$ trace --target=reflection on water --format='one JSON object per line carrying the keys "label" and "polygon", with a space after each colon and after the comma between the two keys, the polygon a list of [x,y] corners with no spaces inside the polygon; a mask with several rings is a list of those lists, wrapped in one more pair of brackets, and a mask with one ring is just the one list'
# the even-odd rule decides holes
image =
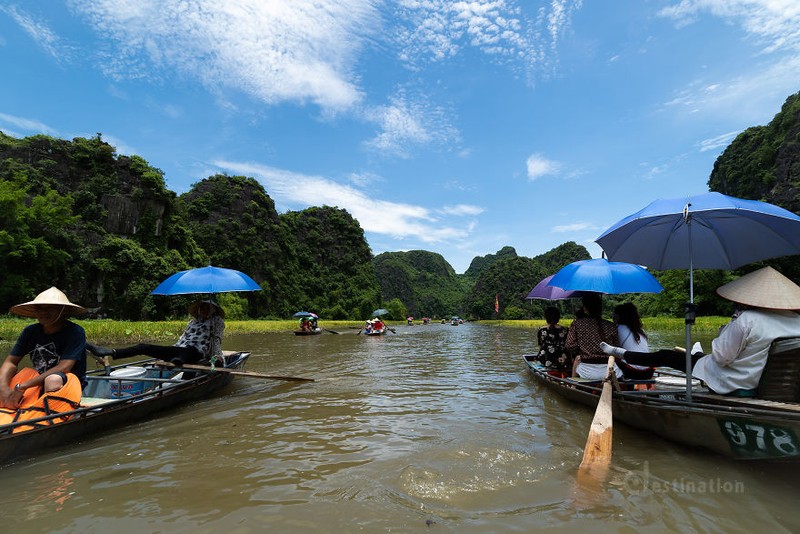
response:
{"label": "reflection on water", "polygon": [[[448,532],[525,532],[540,528],[560,528],[569,532],[605,529],[728,531],[759,530],[798,531],[800,519],[795,511],[798,489],[795,468],[740,464],[678,446],[621,425],[614,426],[614,455],[607,485],[592,492],[574,482],[593,412],[539,387],[529,375],[520,355],[536,348],[532,331],[470,324],[432,326],[396,327],[397,334],[368,338],[354,334],[297,337],[289,333],[227,338],[226,349],[253,351],[248,369],[271,374],[318,377],[314,383],[279,382],[240,378],[218,396],[182,407],[154,420],[130,425],[3,468],[0,508],[5,527],[22,527],[31,532],[261,532],[271,528],[296,532],[409,531],[429,528]],[[653,348],[683,345],[683,332],[650,336]]]}

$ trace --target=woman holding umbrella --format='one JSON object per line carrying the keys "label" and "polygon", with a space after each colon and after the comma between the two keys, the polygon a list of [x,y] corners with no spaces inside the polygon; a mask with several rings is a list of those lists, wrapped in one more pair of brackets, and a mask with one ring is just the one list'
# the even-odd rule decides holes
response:
{"label": "woman holding umbrella", "polygon": [[189,313],[192,317],[180,338],[173,346],[165,346],[146,344],[138,344],[127,348],[115,349],[101,347],[86,343],[86,349],[98,356],[110,356],[116,359],[126,358],[137,355],[144,355],[161,359],[179,366],[185,364],[192,364],[205,359],[215,361],[222,358],[223,354],[221,344],[225,327],[224,318],[224,310],[211,300],[193,302],[188,309]]}

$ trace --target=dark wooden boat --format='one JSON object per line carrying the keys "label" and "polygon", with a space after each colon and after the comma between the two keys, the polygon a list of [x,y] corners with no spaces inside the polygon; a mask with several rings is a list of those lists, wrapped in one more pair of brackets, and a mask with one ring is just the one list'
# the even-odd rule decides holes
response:
{"label": "dark wooden boat", "polygon": [[[80,407],[75,410],[0,426],[0,465],[16,459],[29,456],[45,450],[79,440],[83,440],[92,434],[152,416],[187,402],[205,397],[229,384],[235,375],[223,372],[188,371],[154,366],[153,359],[115,366],[110,370],[145,368],[145,375],[138,378],[105,375],[102,369],[87,372],[88,385],[84,389]],[[242,368],[250,356],[249,352],[226,353],[224,367],[233,370]],[[126,385],[142,383],[143,392],[119,397],[115,395],[126,395]],[[24,425],[35,425],[34,429],[14,433],[14,429]],[[53,419],[69,415],[69,420],[55,424],[50,424]]]}
{"label": "dark wooden boat", "polygon": [[295,330],[294,333],[297,336],[305,336],[318,335],[322,334],[322,329],[318,328],[317,329],[311,330]]}
{"label": "dark wooden boat", "polygon": [[388,328],[382,328],[384,329],[377,330],[363,331],[363,334],[367,336],[380,336],[385,334],[387,329]]}
{"label": "dark wooden boat", "polygon": [[[632,385],[624,383],[613,392],[613,419],[672,441],[697,449],[704,449],[730,458],[743,460],[800,461],[800,405],[797,401],[771,400],[764,398],[738,398],[713,394],[703,387],[693,387],[691,403],[686,400],[685,379],[660,375],[658,370],[656,376],[644,386],[653,389],[634,390]],[[561,373],[544,368],[534,355],[524,355],[525,362],[536,379],[551,390],[570,400],[595,408],[602,388],[601,383],[561,377]],[[771,375],[782,375],[785,370],[777,363],[772,372],[765,368],[761,383]]]}

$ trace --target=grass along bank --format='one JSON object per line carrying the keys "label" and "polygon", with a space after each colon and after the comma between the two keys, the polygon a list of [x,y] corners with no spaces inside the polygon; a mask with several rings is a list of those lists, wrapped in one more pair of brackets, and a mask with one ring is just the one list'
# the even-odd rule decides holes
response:
{"label": "grass along bank", "polygon": [[[645,332],[654,331],[683,331],[685,328],[685,323],[683,318],[664,317],[651,317],[642,319]],[[719,328],[730,321],[730,317],[718,316],[712,316],[710,317],[697,317],[696,322],[692,329],[694,332],[703,333],[716,334]],[[509,321],[503,320],[481,321],[482,324],[489,324],[514,327],[527,328],[538,328],[546,324],[542,318],[535,320],[517,320]],[[560,324],[567,327],[572,323],[572,319],[561,319]]]}
{"label": "grass along bank", "polygon": [[[170,344],[176,342],[184,330],[188,320],[153,321],[119,321],[107,319],[83,320],[72,318],[71,320],[84,328],[89,341],[96,344],[125,345],[143,342],[166,342]],[[226,321],[225,337],[246,334],[256,334],[274,332],[289,332],[297,329],[298,323],[297,319],[262,321],[257,320],[239,321]],[[0,343],[14,343],[24,327],[32,324],[33,320],[7,316],[0,318]],[[319,326],[324,329],[343,332],[362,327],[363,321],[323,321]]]}

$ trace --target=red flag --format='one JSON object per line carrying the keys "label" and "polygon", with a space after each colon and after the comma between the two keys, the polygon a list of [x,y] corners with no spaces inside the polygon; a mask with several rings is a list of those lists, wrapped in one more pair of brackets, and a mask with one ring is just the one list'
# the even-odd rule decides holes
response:
{"label": "red flag", "polygon": [[495,313],[498,314],[499,314],[499,298],[498,294],[496,294],[495,303]]}

